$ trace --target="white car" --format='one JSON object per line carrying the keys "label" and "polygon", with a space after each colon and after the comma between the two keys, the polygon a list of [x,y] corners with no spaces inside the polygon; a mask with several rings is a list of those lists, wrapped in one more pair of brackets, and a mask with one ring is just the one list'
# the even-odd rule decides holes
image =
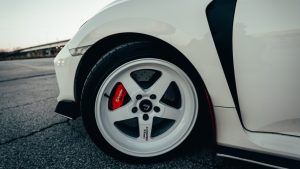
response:
{"label": "white car", "polygon": [[83,25],[75,36],[61,51],[55,59],[55,68],[60,92],[56,112],[72,118],[81,115],[87,131],[94,142],[104,151],[117,158],[130,161],[144,161],[168,157],[190,146],[200,145],[203,140],[209,140],[216,144],[217,155],[277,167],[300,167],[300,4],[300,0],[186,0],[117,0],[107,6],[102,7],[101,11]]}

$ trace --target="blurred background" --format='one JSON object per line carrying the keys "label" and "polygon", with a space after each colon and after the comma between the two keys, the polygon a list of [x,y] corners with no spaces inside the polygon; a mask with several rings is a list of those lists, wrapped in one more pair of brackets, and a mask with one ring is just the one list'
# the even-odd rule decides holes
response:
{"label": "blurred background", "polygon": [[113,0],[0,0],[0,60],[8,60],[18,58],[54,57],[59,51],[62,46],[75,34],[82,24],[98,12],[102,6],[111,2]]}

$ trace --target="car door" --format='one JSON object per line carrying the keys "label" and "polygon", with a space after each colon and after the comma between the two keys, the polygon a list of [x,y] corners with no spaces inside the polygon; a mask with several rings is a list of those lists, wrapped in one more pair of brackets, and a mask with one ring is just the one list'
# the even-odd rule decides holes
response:
{"label": "car door", "polygon": [[241,117],[243,124],[248,130],[255,131],[269,132],[290,135],[300,136],[300,0],[237,0],[233,29],[233,57],[237,90]]}

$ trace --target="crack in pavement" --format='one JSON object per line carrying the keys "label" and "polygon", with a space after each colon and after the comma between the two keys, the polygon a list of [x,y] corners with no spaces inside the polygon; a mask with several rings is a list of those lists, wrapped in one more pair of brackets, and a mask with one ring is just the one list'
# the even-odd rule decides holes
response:
{"label": "crack in pavement", "polygon": [[[48,100],[55,98],[57,97],[48,97],[44,99],[43,99],[28,103],[18,105],[14,106],[1,108],[0,111],[11,109],[14,108],[22,107],[36,103],[37,103]],[[0,112],[0,114],[3,114],[3,111],[2,113]]]}
{"label": "crack in pavement", "polygon": [[17,140],[28,137],[33,136],[33,135],[46,130],[57,125],[64,124],[64,123],[68,123],[69,120],[64,120],[66,121],[57,122],[50,125],[46,127],[40,129],[36,131],[30,133],[26,135],[20,136],[16,138],[11,139],[3,142],[0,142],[0,146],[7,144],[8,144]]}
{"label": "crack in pavement", "polygon": [[28,76],[22,77],[12,78],[10,79],[0,80],[0,83],[3,82],[13,81],[18,80],[26,79],[38,77],[48,76],[55,75],[55,73],[45,73],[47,74],[43,74]]}

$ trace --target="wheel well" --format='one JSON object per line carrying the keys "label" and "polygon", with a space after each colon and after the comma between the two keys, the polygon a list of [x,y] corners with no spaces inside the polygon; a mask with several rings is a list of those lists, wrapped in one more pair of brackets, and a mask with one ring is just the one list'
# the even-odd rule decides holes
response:
{"label": "wheel well", "polygon": [[145,35],[132,33],[119,33],[121,34],[117,34],[106,37],[100,40],[90,47],[87,52],[83,55],[78,66],[75,77],[74,88],[75,99],[77,103],[80,103],[81,95],[84,83],[89,73],[93,67],[102,56],[114,48],[122,44],[130,42],[143,40],[147,40],[151,37]]}
{"label": "wheel well", "polygon": [[199,82],[199,86],[205,91],[204,95],[206,98],[208,108],[210,111],[208,115],[211,121],[212,137],[212,141],[215,142],[215,128],[215,122],[214,115],[210,98],[205,85],[200,75],[197,71],[193,65],[181,52],[171,45],[157,38],[148,35],[137,33],[121,33],[119,34],[115,34],[104,38],[100,40],[90,47],[88,51],[83,55],[81,59],[76,72],[74,86],[74,90],[75,100],[78,105],[80,105],[80,101],[83,87],[89,73],[93,67],[102,56],[113,49],[123,44],[132,42],[141,41],[150,41],[155,43],[163,49],[169,50],[171,55],[174,52],[178,53],[182,56],[181,60],[192,66]]}
{"label": "wheel well", "polygon": [[[114,48],[120,45],[131,42],[142,41],[149,41],[154,42],[158,44],[163,48],[176,52],[181,53],[177,49],[165,42],[157,38],[148,35],[137,33],[121,33],[117,34],[111,35],[100,40],[90,47],[87,52],[83,55],[78,66],[75,77],[74,86],[74,91],[75,99],[78,104],[80,103],[81,95],[84,83],[89,73],[93,67],[102,56]],[[188,61],[185,57],[181,54],[186,61]]]}

